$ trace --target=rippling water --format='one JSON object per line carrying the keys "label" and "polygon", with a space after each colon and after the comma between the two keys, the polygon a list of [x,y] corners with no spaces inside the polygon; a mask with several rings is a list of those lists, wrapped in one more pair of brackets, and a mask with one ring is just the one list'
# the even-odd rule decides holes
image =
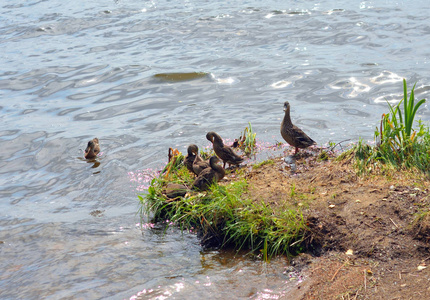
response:
{"label": "rippling water", "polygon": [[[412,84],[417,82],[416,97],[427,98],[430,87],[428,59],[430,50],[430,4],[423,0],[412,3],[387,1],[322,1],[315,3],[292,1],[115,1],[28,1],[6,0],[0,4],[0,196],[0,269],[0,299],[111,299],[134,298],[142,299],[257,298],[283,298],[298,284],[285,272],[286,260],[280,257],[268,264],[228,252],[202,251],[194,234],[140,224],[136,194],[146,173],[159,169],[167,160],[167,149],[174,146],[183,152],[189,143],[207,146],[206,131],[217,131],[225,138],[233,139],[251,122],[260,143],[273,144],[281,139],[279,132],[283,101],[291,102],[293,120],[321,145],[331,141],[371,139],[381,114],[387,111],[386,100],[394,103],[402,97],[402,77]],[[83,160],[82,155],[87,141],[96,136],[101,140],[102,153],[97,164]],[[204,72],[196,78],[173,79],[156,74]],[[428,106],[422,106],[419,117],[427,121],[430,117]]]}

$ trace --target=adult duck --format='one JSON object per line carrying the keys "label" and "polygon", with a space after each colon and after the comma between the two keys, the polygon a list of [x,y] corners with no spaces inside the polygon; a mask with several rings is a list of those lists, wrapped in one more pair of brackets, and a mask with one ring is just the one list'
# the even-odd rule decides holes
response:
{"label": "adult duck", "polygon": [[94,138],[88,142],[87,146],[84,152],[84,157],[87,159],[93,159],[97,156],[100,151],[99,141],[98,138]]}
{"label": "adult duck", "polygon": [[195,158],[193,164],[193,171],[197,176],[205,169],[210,167],[209,159],[208,161],[203,160],[203,159],[199,154],[198,148],[196,145],[195,154]]}
{"label": "adult duck", "polygon": [[190,144],[187,149],[187,155],[185,158],[184,163],[186,167],[190,172],[194,173],[193,166],[194,161],[196,157],[195,153],[198,153],[198,147],[194,144]]}
{"label": "adult duck", "polygon": [[284,104],[284,111],[285,113],[280,129],[281,134],[285,141],[292,146],[295,147],[295,151],[294,155],[298,154],[297,153],[299,148],[306,148],[317,143],[313,140],[305,133],[299,128],[297,126],[293,125],[290,116],[290,105],[287,100]]}
{"label": "adult duck", "polygon": [[208,189],[212,183],[220,181],[225,175],[225,171],[224,168],[217,164],[220,160],[216,156],[212,156],[209,161],[209,163],[210,167],[207,168],[200,172],[199,176],[196,178],[192,185],[192,189],[197,190],[203,191]]}
{"label": "adult duck", "polygon": [[207,139],[212,142],[214,151],[216,154],[223,162],[224,163],[223,167],[224,169],[227,162],[230,165],[238,165],[244,161],[243,157],[240,156],[236,154],[233,150],[233,149],[228,146],[224,145],[222,138],[216,133],[214,132],[208,132],[206,136]]}

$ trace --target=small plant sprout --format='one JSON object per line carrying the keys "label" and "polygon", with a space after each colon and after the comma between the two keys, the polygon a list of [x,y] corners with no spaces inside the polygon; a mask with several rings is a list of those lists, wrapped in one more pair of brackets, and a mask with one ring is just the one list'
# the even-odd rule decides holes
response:
{"label": "small plant sprout", "polygon": [[243,133],[238,140],[235,141],[234,146],[234,147],[238,147],[244,151],[247,156],[251,155],[255,153],[256,143],[256,133],[253,132],[252,127],[250,122],[249,121],[249,126],[245,128],[244,132]]}
{"label": "small plant sprout", "polygon": [[296,194],[296,190],[295,192],[296,188],[296,187],[294,182],[291,186],[290,195],[292,199]]}

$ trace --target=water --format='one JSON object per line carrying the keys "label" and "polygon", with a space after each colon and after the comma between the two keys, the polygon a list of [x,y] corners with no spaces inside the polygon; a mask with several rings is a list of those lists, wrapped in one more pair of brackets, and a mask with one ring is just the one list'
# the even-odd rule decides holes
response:
{"label": "water", "polygon": [[[251,122],[259,143],[273,144],[282,139],[279,132],[284,100],[291,102],[293,120],[321,145],[331,141],[373,139],[373,132],[382,114],[387,111],[386,100],[396,103],[402,96],[402,77],[410,84],[417,82],[416,97],[427,98],[430,85],[428,60],[430,49],[430,3],[422,0],[413,3],[385,1],[322,1],[315,3],[292,1],[119,1],[27,1],[7,0],[0,5],[0,211],[0,299],[137,299],[262,298],[280,298],[288,296],[299,280],[290,280],[285,258],[277,258],[268,265],[243,254],[220,251],[202,251],[194,234],[170,228],[165,232],[161,226],[142,225],[137,212],[139,208],[136,195],[142,187],[145,172],[159,169],[167,161],[167,149],[172,146],[184,152],[190,142],[206,147],[205,132],[215,131],[232,140]],[[103,152],[96,165],[82,159],[82,150],[92,137],[99,137]],[[208,74],[192,80],[171,81],[155,74],[204,72]],[[428,122],[430,114],[426,104],[417,116]]]}

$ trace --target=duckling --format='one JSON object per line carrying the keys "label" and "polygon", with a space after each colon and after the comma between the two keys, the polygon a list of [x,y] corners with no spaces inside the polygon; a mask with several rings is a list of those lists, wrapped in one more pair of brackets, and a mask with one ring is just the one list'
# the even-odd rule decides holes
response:
{"label": "duckling", "polygon": [[223,162],[224,163],[223,167],[224,169],[227,162],[230,165],[238,165],[244,161],[244,158],[236,154],[233,150],[233,149],[228,146],[224,145],[222,138],[216,133],[214,132],[208,132],[206,136],[207,139],[213,143],[213,148],[216,154]]}
{"label": "duckling", "polygon": [[285,141],[292,146],[295,147],[295,151],[294,155],[296,155],[298,151],[298,148],[306,148],[317,143],[313,140],[305,133],[299,128],[297,126],[293,125],[290,116],[290,105],[287,100],[284,104],[284,111],[285,113],[280,129],[281,134]]}
{"label": "duckling", "polygon": [[168,183],[166,187],[163,190],[163,194],[166,195],[167,198],[171,198],[184,197],[186,194],[188,190],[188,189],[185,185],[173,183]]}
{"label": "duckling", "polygon": [[193,169],[193,163],[196,157],[195,153],[198,153],[198,148],[195,144],[191,144],[188,146],[187,153],[188,153],[186,157],[185,158],[184,163],[187,168],[190,172],[195,173]]}
{"label": "duckling", "polygon": [[209,161],[204,161],[199,154],[197,145],[196,147],[195,152],[195,158],[193,164],[193,169],[194,173],[198,176],[203,170],[210,167]]}
{"label": "duckling", "polygon": [[224,168],[217,164],[220,160],[216,156],[212,156],[209,161],[210,167],[203,170],[195,180],[192,185],[192,189],[196,190],[200,190],[202,191],[207,190],[212,183],[220,181],[225,175],[225,171]]}
{"label": "duckling", "polygon": [[84,157],[87,159],[91,159],[95,158],[100,151],[99,141],[98,138],[94,138],[93,140],[89,141],[85,150]]}

